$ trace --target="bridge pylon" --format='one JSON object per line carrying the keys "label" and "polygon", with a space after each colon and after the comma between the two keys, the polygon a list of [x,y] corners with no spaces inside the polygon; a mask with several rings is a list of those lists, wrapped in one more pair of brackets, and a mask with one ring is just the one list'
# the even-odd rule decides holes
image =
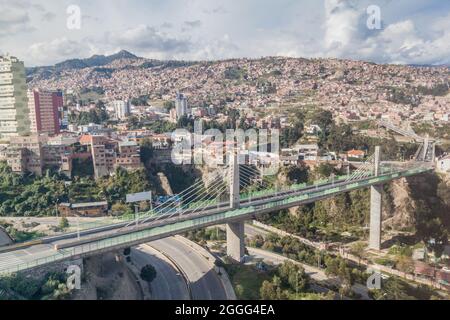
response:
{"label": "bridge pylon", "polygon": [[[238,222],[227,223],[227,255],[236,261],[241,262],[245,254],[244,221],[238,221]],[[238,156],[236,152],[233,152],[230,156],[229,180],[230,186],[230,209],[234,210],[239,209],[240,205],[240,182],[239,169]]]}
{"label": "bridge pylon", "polygon": [[[379,251],[381,248],[381,241],[382,219],[382,198],[383,184],[371,186],[370,203],[370,227],[369,244],[369,248],[375,250]],[[380,160],[381,154],[380,147],[376,146],[375,150],[374,163],[374,172],[375,176],[380,175]]]}
{"label": "bridge pylon", "polygon": [[230,185],[230,208],[233,209],[238,209],[240,205],[240,182],[238,158],[237,154],[234,151],[234,153],[230,155],[229,181]]}

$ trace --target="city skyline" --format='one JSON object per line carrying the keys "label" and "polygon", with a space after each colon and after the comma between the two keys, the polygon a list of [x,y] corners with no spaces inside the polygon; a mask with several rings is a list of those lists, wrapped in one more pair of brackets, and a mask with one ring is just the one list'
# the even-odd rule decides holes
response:
{"label": "city skyline", "polygon": [[[317,1],[265,1],[263,5],[255,1],[236,2],[176,1],[142,1],[114,2],[98,1],[91,3],[84,1],[48,1],[44,4],[31,0],[10,1],[0,0],[2,15],[0,19],[0,52],[14,55],[25,61],[27,67],[41,65],[50,65],[72,58],[85,58],[97,54],[110,54],[124,49],[146,58],[194,60],[215,60],[244,57],[257,58],[262,56],[317,57],[326,57],[371,61],[379,63],[410,64],[450,64],[450,4],[439,1],[390,1],[386,0],[370,1],[333,0]],[[367,10],[370,6],[378,6],[380,10],[380,29],[369,29],[366,24],[369,17]],[[81,12],[80,29],[67,29],[67,20],[74,15],[67,12],[70,5],[77,5]]]}

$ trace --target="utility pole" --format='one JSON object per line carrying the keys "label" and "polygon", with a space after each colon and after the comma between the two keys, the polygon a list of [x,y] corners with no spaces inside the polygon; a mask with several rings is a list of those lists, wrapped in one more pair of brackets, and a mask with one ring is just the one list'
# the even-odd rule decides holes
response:
{"label": "utility pole", "polygon": [[136,228],[139,224],[139,205],[137,204],[135,204],[135,218]]}
{"label": "utility pole", "polygon": [[80,218],[78,214],[77,216],[77,238],[79,242],[80,240],[80,223],[79,218]]}

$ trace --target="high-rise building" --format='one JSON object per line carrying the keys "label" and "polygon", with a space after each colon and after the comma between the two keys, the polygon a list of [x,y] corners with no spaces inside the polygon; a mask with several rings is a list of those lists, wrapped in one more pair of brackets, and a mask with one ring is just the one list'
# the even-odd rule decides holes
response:
{"label": "high-rise building", "polygon": [[25,135],[30,133],[30,124],[27,93],[26,77],[24,63],[16,58],[11,56],[0,56],[0,140],[9,140],[11,136]]}
{"label": "high-rise building", "polygon": [[60,131],[60,111],[62,108],[62,92],[54,92],[39,90],[28,90],[28,102],[30,114],[31,132],[36,133],[58,134]]}
{"label": "high-rise building", "polygon": [[57,125],[58,129],[56,133],[59,133],[62,127],[66,128],[68,123],[68,117],[67,110],[64,110],[64,96],[62,91],[60,90],[52,92],[53,107],[57,110]]}
{"label": "high-rise building", "polygon": [[126,118],[130,115],[131,111],[131,103],[127,100],[117,100],[112,102],[112,105],[114,109],[115,114],[117,119],[121,120]]}
{"label": "high-rise building", "polygon": [[176,97],[175,106],[177,116],[177,120],[184,116],[188,114],[188,104],[187,99],[183,94],[177,93]]}

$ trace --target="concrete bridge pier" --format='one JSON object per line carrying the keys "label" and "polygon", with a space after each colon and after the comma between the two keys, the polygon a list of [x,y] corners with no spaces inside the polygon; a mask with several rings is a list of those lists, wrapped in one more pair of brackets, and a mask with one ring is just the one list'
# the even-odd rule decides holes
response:
{"label": "concrete bridge pier", "polygon": [[[227,224],[226,232],[227,240],[227,255],[236,261],[241,262],[245,254],[244,222],[245,221],[240,221]],[[239,166],[237,156],[235,152],[230,156],[230,173],[229,177],[230,189],[230,209],[238,209],[240,205],[239,170]]]}
{"label": "concrete bridge pier", "polygon": [[[377,185],[371,186],[370,203],[370,226],[369,245],[369,249],[371,249],[379,251],[381,248],[381,242],[382,220],[382,197],[383,185]],[[380,148],[378,145],[375,149],[374,166],[374,175],[377,176],[380,174],[379,166],[380,162]]]}
{"label": "concrete bridge pier", "polygon": [[236,261],[241,262],[245,254],[244,227],[244,223],[242,220],[241,222],[229,223],[226,230],[227,234],[227,255]]}
{"label": "concrete bridge pier", "polygon": [[382,218],[382,197],[383,185],[377,185],[371,187],[370,203],[370,227],[369,244],[369,248],[375,250],[379,251],[381,248],[381,240]]}

